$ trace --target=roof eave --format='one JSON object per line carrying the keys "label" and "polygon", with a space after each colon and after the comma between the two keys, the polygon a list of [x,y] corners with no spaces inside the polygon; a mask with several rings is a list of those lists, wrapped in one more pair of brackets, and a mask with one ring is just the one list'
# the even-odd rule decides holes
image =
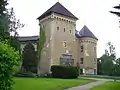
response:
{"label": "roof eave", "polygon": [[86,36],[75,36],[78,38],[84,38],[84,37],[88,38],[92,38],[98,41],[98,38],[94,37]]}
{"label": "roof eave", "polygon": [[[54,12],[55,13],[66,16],[74,19],[79,20],[78,18],[74,16],[75,17],[71,17],[60,13]],[[40,16],[36,19],[39,20],[40,20],[45,17],[49,15],[50,13],[48,14],[43,16],[43,15]],[[51,11],[51,13],[52,13],[52,12]]]}

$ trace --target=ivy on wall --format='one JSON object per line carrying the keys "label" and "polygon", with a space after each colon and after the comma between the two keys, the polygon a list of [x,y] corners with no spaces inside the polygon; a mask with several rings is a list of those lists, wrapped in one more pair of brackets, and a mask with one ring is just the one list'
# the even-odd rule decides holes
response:
{"label": "ivy on wall", "polygon": [[39,39],[37,49],[37,54],[38,60],[39,62],[41,58],[41,54],[43,47],[44,49],[44,45],[46,41],[45,28],[45,26],[40,25],[40,26]]}

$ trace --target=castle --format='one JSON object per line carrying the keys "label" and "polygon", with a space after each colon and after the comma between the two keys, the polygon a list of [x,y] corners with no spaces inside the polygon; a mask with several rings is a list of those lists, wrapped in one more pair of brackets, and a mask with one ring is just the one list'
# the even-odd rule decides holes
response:
{"label": "castle", "polygon": [[[39,17],[37,19],[39,20],[39,24],[42,26],[45,26],[46,41],[44,47],[42,51],[41,59],[38,64],[38,74],[42,74],[49,73],[52,65],[65,65],[69,66],[70,65],[75,66],[79,66],[81,75],[82,74],[97,74],[97,51],[96,53],[97,42],[98,40],[94,34],[85,26],[79,31],[76,30],[76,21],[79,19],[76,17],[62,5],[58,2],[54,5]],[[38,36],[34,36],[32,37],[19,37],[19,41],[21,42],[21,49],[23,49],[27,41],[31,41],[35,47],[36,49],[36,41],[38,41]]]}

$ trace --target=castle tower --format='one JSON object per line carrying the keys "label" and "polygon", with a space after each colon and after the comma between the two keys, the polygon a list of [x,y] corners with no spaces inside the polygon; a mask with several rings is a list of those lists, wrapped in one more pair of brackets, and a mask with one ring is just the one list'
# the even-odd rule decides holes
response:
{"label": "castle tower", "polygon": [[80,67],[80,73],[83,74],[97,74],[97,54],[96,50],[97,40],[98,40],[94,34],[86,27],[88,26],[84,26],[81,30],[80,32],[76,33],[77,41],[76,39],[77,44],[78,52],[77,50],[78,54],[78,60]]}
{"label": "castle tower", "polygon": [[54,5],[39,17],[38,16],[39,23],[41,26],[45,26],[46,42],[44,48],[42,52],[41,60],[40,60],[38,69],[38,73],[41,74],[49,73],[50,71],[50,67],[53,65],[76,65],[77,61],[77,57],[76,39],[75,35],[76,25],[76,21],[79,19],[76,17],[62,5],[58,2]]}

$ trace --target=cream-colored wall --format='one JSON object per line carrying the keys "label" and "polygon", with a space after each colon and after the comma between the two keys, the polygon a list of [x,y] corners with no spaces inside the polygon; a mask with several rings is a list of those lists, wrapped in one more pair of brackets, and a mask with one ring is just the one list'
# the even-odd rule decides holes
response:
{"label": "cream-colored wall", "polygon": [[[51,15],[46,17],[43,19],[39,21],[42,26],[43,24],[46,28],[45,27],[46,38],[46,42],[43,50],[42,51],[41,59],[39,63],[38,71],[38,75],[39,74],[49,73],[50,71],[50,67],[53,65],[60,65],[60,58],[62,54],[68,53],[73,55],[74,61],[74,66],[77,66],[78,63],[80,66],[80,68],[85,69],[85,73],[94,73],[93,70],[96,69],[97,69],[97,58],[96,49],[94,52],[94,46],[95,48],[97,44],[97,40],[95,39],[89,38],[83,37],[85,38],[80,38],[80,39],[75,37],[76,24],[76,20],[75,19],[66,17],[58,14],[52,13]],[[84,64],[80,64],[80,58],[84,57]],[[84,47],[84,51],[82,52],[80,52],[80,46],[83,45]],[[67,46],[65,47],[63,46],[63,42],[65,41]],[[59,27],[59,30],[57,30],[57,27]],[[94,62],[94,59],[96,59],[96,62]],[[87,69],[87,68],[92,68],[88,70]],[[65,27],[65,31],[64,33],[64,29]],[[70,30],[72,31],[70,34]]]}
{"label": "cream-colored wall", "polygon": [[[73,57],[75,60],[74,64],[76,64],[76,59],[77,61],[76,56],[77,58],[76,53],[77,53],[76,50],[75,33],[76,24],[76,20],[74,20],[74,19],[63,16],[53,13],[51,15],[46,17],[38,22],[40,23],[40,24],[45,26],[46,28],[45,27],[46,38],[46,42],[44,48],[42,52],[41,59],[39,63],[38,72],[39,74],[43,74],[49,72],[50,70],[51,65],[59,65],[60,63],[60,58],[63,53],[66,53],[66,50],[70,52],[69,53],[73,55]],[[63,45],[63,42],[65,41],[67,42],[67,46],[66,49]],[[57,27],[59,27],[59,31],[57,31]],[[49,44],[49,47],[46,46]],[[65,27],[65,31],[64,33],[64,29]],[[72,31],[70,34],[70,30]]]}
{"label": "cream-colored wall", "polygon": [[49,17],[41,21],[40,22],[41,26],[45,26],[45,30],[46,40],[44,47],[41,54],[41,58],[38,66],[38,74],[41,74],[48,73],[50,69],[51,57],[51,32],[52,24],[52,20],[53,19],[49,18],[51,16],[47,16]]}
{"label": "cream-colored wall", "polygon": [[[79,61],[80,59],[80,58],[84,58],[84,60],[83,64],[80,64],[80,68],[85,69],[86,69],[86,74],[88,71],[89,75],[91,71],[91,74],[94,74],[94,69],[98,70],[97,69],[97,55],[96,50],[97,40],[92,38],[88,38],[84,37],[84,38],[79,39],[79,45],[84,47],[84,51],[82,52],[79,51],[78,55],[79,53]],[[80,50],[81,50],[80,46],[79,49]],[[95,58],[95,62],[94,60]],[[92,68],[92,72],[91,70]]]}
{"label": "cream-colored wall", "polygon": [[[61,58],[62,54],[65,54],[67,50],[69,53],[70,54],[72,54],[74,59],[74,66],[76,63],[76,59],[77,61],[76,56],[77,51],[76,53],[76,48],[75,44],[76,46],[75,37],[75,31],[76,27],[75,24],[75,20],[56,14],[53,14],[55,18],[54,19],[52,23],[53,26],[52,31],[53,29],[52,38],[52,48],[51,46],[52,50],[52,65],[59,65],[60,63],[60,56]],[[67,47],[64,47],[63,44],[64,40],[66,43]],[[59,30],[57,30],[57,27],[59,27]],[[64,29],[65,27],[65,31],[64,33]],[[70,32],[71,29],[71,34]]]}

